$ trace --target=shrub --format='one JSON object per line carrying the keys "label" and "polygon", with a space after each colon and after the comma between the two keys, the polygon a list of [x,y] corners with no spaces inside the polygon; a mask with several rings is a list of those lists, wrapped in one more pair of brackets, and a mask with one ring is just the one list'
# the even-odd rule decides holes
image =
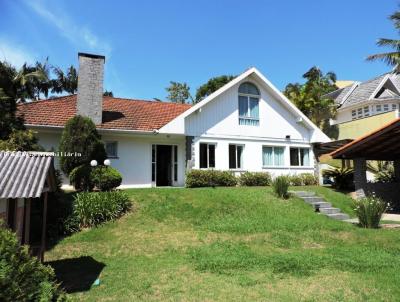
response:
{"label": "shrub", "polygon": [[38,140],[36,136],[35,137],[36,132],[29,130],[14,130],[10,134],[7,140],[0,140],[0,150],[9,151],[44,151],[43,147],[38,144]]}
{"label": "shrub", "polygon": [[52,268],[44,265],[35,257],[30,257],[27,246],[20,246],[15,234],[2,225],[0,225],[0,301],[66,301],[68,296],[60,289],[56,282],[54,272]]}
{"label": "shrub", "polygon": [[108,191],[116,188],[121,185],[122,180],[122,176],[118,170],[112,167],[109,167],[99,166],[95,168],[91,171],[90,177],[91,175],[91,181],[96,187],[102,191]]}
{"label": "shrub", "polygon": [[241,173],[239,180],[239,184],[242,186],[267,186],[271,184],[271,175],[267,172],[246,172],[242,174]]}
{"label": "shrub", "polygon": [[89,164],[84,164],[74,168],[70,173],[69,175],[70,183],[74,186],[77,191],[92,191],[94,186],[94,185],[91,178],[91,174],[92,168]]}
{"label": "shrub", "polygon": [[118,191],[112,191],[110,192],[83,192],[76,194],[74,201],[74,213],[79,220],[81,227],[90,227],[98,225],[106,221],[113,220],[119,217],[129,209],[131,205],[130,199],[125,193]]}
{"label": "shrub", "polygon": [[302,180],[303,185],[318,185],[318,179],[314,174],[310,173],[301,173],[300,176]]}
{"label": "shrub", "polygon": [[383,213],[387,210],[388,206],[385,202],[380,199],[376,197],[368,197],[353,201],[353,208],[359,220],[359,226],[366,228],[378,228]]}
{"label": "shrub", "polygon": [[288,180],[290,184],[290,185],[295,186],[302,186],[303,184],[303,180],[301,176],[299,175],[289,175],[291,176],[287,176]]}
{"label": "shrub", "polygon": [[288,190],[290,183],[289,178],[286,176],[278,176],[273,180],[272,185],[274,193],[280,198],[282,198],[287,199],[289,196]]}
{"label": "shrub", "polygon": [[334,179],[334,183],[333,186],[338,189],[343,190],[349,190],[354,189],[354,170],[350,168],[332,168],[334,169],[324,170],[322,171],[324,177],[330,177]]}
{"label": "shrub", "polygon": [[237,186],[237,179],[233,173],[229,171],[207,170],[192,170],[186,173],[186,187],[192,188],[197,187],[204,187],[225,186]]}
{"label": "shrub", "polygon": [[84,164],[89,164],[91,160],[95,159],[99,162],[103,162],[106,157],[104,145],[101,141],[101,137],[98,133],[95,125],[90,118],[77,115],[69,120],[67,122],[63,131],[60,142],[59,151],[68,153],[69,152],[74,154],[79,152],[80,156],[62,156],[60,159],[60,165],[63,172],[69,175],[72,170],[77,167]]}

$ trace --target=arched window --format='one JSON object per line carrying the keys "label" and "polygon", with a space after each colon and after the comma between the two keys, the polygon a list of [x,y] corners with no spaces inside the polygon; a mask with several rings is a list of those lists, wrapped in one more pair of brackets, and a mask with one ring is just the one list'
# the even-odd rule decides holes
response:
{"label": "arched window", "polygon": [[239,96],[239,124],[242,125],[259,126],[259,103],[260,93],[257,87],[253,84],[249,82],[245,82],[240,85],[238,90]]}

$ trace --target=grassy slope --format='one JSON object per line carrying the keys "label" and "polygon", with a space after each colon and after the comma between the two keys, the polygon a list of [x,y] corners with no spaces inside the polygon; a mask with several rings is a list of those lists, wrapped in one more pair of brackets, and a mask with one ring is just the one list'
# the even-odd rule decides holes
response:
{"label": "grassy slope", "polygon": [[[363,230],[346,223],[334,221],[313,212],[310,206],[295,198],[285,201],[277,200],[271,193],[269,188],[219,188],[215,189],[148,189],[128,191],[134,200],[135,210],[118,221],[66,238],[45,256],[47,261],[89,256],[105,265],[100,277],[101,285],[73,295],[77,300],[96,301],[242,301],[366,301],[392,301],[400,298],[400,273],[400,246],[398,230]],[[76,280],[85,278],[65,265],[64,269]]]}

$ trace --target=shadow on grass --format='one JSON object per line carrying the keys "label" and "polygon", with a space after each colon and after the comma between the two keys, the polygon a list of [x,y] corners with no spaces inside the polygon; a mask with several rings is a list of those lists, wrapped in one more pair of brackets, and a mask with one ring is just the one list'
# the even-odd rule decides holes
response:
{"label": "shadow on grass", "polygon": [[47,262],[46,264],[51,266],[54,270],[58,281],[67,293],[72,293],[79,292],[88,291],[99,276],[101,272],[105,266],[105,264],[97,261],[93,258],[89,256],[81,256],[83,257],[76,258],[64,259],[55,261]]}

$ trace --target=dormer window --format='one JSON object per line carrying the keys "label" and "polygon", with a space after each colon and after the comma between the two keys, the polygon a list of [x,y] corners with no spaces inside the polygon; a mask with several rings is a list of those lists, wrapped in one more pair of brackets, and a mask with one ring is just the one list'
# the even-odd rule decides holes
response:
{"label": "dormer window", "polygon": [[245,82],[239,86],[238,92],[239,94],[239,125],[259,126],[259,103],[260,93],[258,89],[253,83]]}

